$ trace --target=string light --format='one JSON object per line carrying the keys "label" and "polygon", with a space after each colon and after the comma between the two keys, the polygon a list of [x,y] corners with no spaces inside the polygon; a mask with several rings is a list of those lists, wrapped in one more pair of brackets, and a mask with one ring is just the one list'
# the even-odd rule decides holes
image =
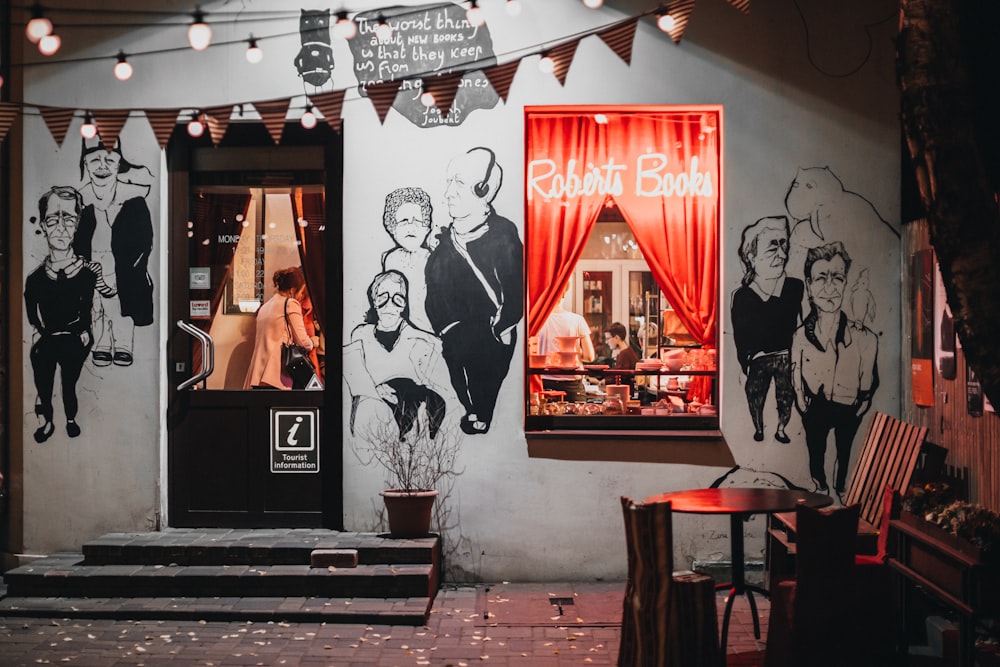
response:
{"label": "string light", "polygon": [[436,100],[434,95],[430,91],[426,91],[421,94],[420,99],[421,103],[428,108],[434,107],[436,104]]}
{"label": "string light", "polygon": [[478,0],[470,0],[470,5],[465,14],[470,25],[475,26],[482,26],[485,22],[485,13],[478,5]]}
{"label": "string light", "polygon": [[58,51],[61,46],[61,39],[58,35],[53,33],[42,37],[38,42],[38,49],[41,54],[47,56],[53,55]]}
{"label": "string light", "polygon": [[676,19],[671,15],[666,7],[661,6],[657,11],[657,25],[660,30],[666,33],[669,33],[674,30],[676,26]]}
{"label": "string light", "polygon": [[97,134],[97,127],[91,115],[88,111],[85,115],[84,122],[80,128],[80,133],[83,138],[88,140],[94,138]]}
{"label": "string light", "polygon": [[191,46],[194,50],[200,51],[204,50],[209,46],[212,36],[212,31],[210,27],[204,20],[205,14],[197,7],[192,14],[193,19],[188,29],[188,39]]}
{"label": "string light", "polygon": [[245,54],[245,57],[248,63],[257,64],[261,62],[264,56],[263,51],[258,45],[257,39],[253,37],[252,32],[248,40],[248,47]]}
{"label": "string light", "polygon": [[187,131],[190,136],[194,138],[202,137],[205,129],[204,123],[202,122],[200,113],[195,113],[191,120],[187,124]]}
{"label": "string light", "polygon": [[36,44],[44,37],[53,33],[53,26],[51,20],[44,16],[44,11],[42,7],[38,2],[31,6],[31,19],[27,22],[25,31],[26,37],[31,43]]}
{"label": "string light", "polygon": [[375,36],[379,42],[388,42],[392,39],[393,31],[392,27],[388,23],[384,15],[379,14],[377,19],[378,23],[375,32]]}
{"label": "string light", "polygon": [[307,105],[305,110],[300,119],[300,123],[303,128],[310,130],[316,127],[317,123],[317,119],[312,110],[314,108],[310,105]]}
{"label": "string light", "polygon": [[114,74],[117,79],[121,81],[125,81],[131,78],[134,71],[132,65],[127,60],[126,54],[120,50],[117,55],[117,62],[114,67]]}
{"label": "string light", "polygon": [[545,73],[552,73],[555,68],[555,62],[548,51],[542,53],[538,64],[539,70]]}
{"label": "string light", "polygon": [[593,9],[600,8],[603,4],[605,0],[583,0],[583,4],[587,7]]}
{"label": "string light", "polygon": [[350,18],[346,10],[341,10],[336,13],[337,20],[334,26],[334,32],[343,39],[348,40],[352,39],[357,34],[357,26],[353,19]]}
{"label": "string light", "polygon": [[518,16],[521,14],[522,8],[520,0],[507,0],[505,7],[507,14],[511,16]]}

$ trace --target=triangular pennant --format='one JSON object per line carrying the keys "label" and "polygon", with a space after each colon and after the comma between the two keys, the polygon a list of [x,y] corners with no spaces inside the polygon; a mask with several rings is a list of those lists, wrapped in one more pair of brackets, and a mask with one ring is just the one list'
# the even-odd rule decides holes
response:
{"label": "triangular pennant", "polygon": [[729,4],[738,9],[744,13],[749,13],[750,9],[750,0],[728,0]]}
{"label": "triangular pennant", "polygon": [[624,61],[630,65],[631,61],[634,38],[636,31],[638,20],[637,18],[633,18],[616,27],[604,31],[596,34]]}
{"label": "triangular pennant", "polygon": [[207,124],[213,145],[218,146],[224,136],[232,115],[233,105],[223,105],[203,109],[204,114],[207,116]]}
{"label": "triangular pennant", "polygon": [[464,76],[464,71],[452,74],[440,75],[423,79],[422,85],[424,91],[432,94],[434,98],[436,107],[439,111],[442,118],[446,118],[449,114],[461,81]]}
{"label": "triangular pennant", "polygon": [[554,62],[553,74],[559,81],[561,85],[565,85],[565,81],[570,67],[580,40],[573,40],[573,41],[560,45],[549,50],[548,55]]}
{"label": "triangular pennant", "polygon": [[403,80],[396,80],[377,84],[367,85],[366,90],[367,94],[373,105],[379,117],[380,123],[384,124],[385,119],[389,110],[392,107]]}
{"label": "triangular pennant", "polygon": [[319,110],[330,127],[336,132],[340,132],[342,124],[341,115],[346,90],[338,90],[313,96],[309,98],[312,105]]}
{"label": "triangular pennant", "polygon": [[161,149],[165,149],[176,124],[179,113],[179,109],[149,109],[144,111],[148,122]]}
{"label": "triangular pennant", "polygon": [[290,100],[287,98],[282,100],[263,102],[254,102],[253,105],[261,117],[263,122],[275,144],[280,144]]}
{"label": "triangular pennant", "polygon": [[695,0],[675,0],[669,7],[669,16],[672,20],[672,27],[667,31],[674,43],[679,44],[684,33],[695,4]]}
{"label": "triangular pennant", "polygon": [[39,109],[44,121],[57,145],[61,147],[70,124],[74,116],[75,110],[66,108],[41,106]]}
{"label": "triangular pennant", "polygon": [[0,141],[4,140],[14,122],[20,113],[20,105],[8,102],[0,102]]}
{"label": "triangular pennant", "polygon": [[129,116],[130,110],[126,109],[107,109],[109,110],[94,111],[93,115],[96,121],[99,135],[104,146],[107,151],[112,151],[118,139],[120,133]]}
{"label": "triangular pennant", "polygon": [[507,63],[482,70],[482,71],[499,97],[506,103],[510,88],[514,77],[522,60],[518,59]]}

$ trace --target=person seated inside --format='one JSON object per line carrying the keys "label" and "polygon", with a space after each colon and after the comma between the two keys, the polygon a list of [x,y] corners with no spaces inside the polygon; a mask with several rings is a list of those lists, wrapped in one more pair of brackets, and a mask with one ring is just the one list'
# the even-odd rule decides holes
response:
{"label": "person seated inside", "polygon": [[605,341],[612,350],[612,354],[615,360],[613,368],[619,370],[634,370],[638,361],[638,356],[628,341],[629,336],[627,330],[623,324],[619,322],[614,322],[608,328],[605,333]]}
{"label": "person seated inside", "polygon": [[[565,292],[562,299],[556,306],[538,334],[538,353],[547,355],[551,352],[561,351],[556,338],[565,337],[577,337],[579,341],[577,348],[580,363],[590,363],[595,357],[595,349],[591,339],[589,326],[582,316],[564,308],[563,303],[567,297]],[[542,375],[544,390],[554,390],[566,392],[565,400],[571,402],[585,402],[587,398],[583,375]]]}

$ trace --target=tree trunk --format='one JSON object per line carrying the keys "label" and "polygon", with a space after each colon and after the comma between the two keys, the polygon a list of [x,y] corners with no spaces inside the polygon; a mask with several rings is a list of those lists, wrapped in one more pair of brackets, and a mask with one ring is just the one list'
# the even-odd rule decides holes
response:
{"label": "tree trunk", "polygon": [[[987,20],[989,2],[966,0],[901,0],[901,18],[898,48],[898,67],[903,123],[928,221],[931,241],[939,261],[948,301],[967,362],[981,381],[985,394],[995,406],[1000,406],[1000,210],[997,203],[996,184],[991,182],[990,160],[998,159],[991,150],[977,91],[996,88],[996,60],[984,69],[993,72],[994,81],[977,81],[975,75],[981,63],[975,59],[982,40],[970,39],[969,31]],[[1000,122],[1000,117],[994,115],[989,122]]]}

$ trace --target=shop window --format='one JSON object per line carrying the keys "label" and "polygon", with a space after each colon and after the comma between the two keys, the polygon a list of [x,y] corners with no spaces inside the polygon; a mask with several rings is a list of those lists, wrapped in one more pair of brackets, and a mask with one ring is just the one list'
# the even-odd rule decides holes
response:
{"label": "shop window", "polygon": [[[525,109],[526,180],[525,249],[527,269],[528,344],[526,348],[525,432],[572,430],[718,432],[719,419],[718,347],[721,195],[721,107],[608,106],[530,107]],[[586,359],[593,346],[594,360]]]}

